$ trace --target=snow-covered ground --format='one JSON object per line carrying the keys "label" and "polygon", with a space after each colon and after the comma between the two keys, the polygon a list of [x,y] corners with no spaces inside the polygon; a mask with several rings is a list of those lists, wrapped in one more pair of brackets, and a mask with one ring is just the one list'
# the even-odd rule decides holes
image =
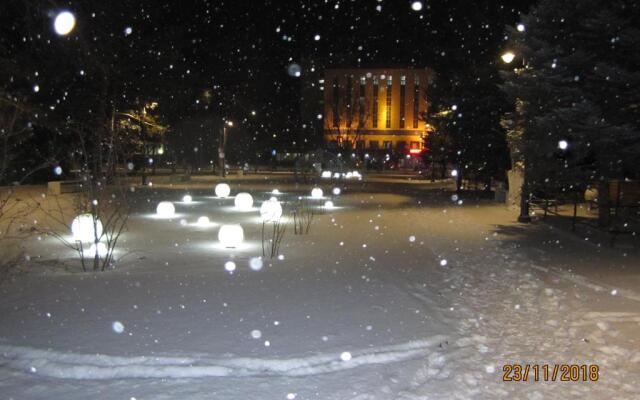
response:
{"label": "snow-covered ground", "polygon": [[[285,235],[279,258],[263,259],[261,270],[255,258],[261,256],[259,213],[233,211],[233,199],[214,199],[211,184],[196,184],[189,190],[195,202],[191,205],[176,203],[178,216],[171,220],[152,218],[156,203],[162,199],[179,200],[187,188],[137,190],[138,203],[122,245],[116,270],[99,273],[64,272],[53,267],[71,254],[52,239],[33,237],[21,243],[30,259],[21,269],[30,271],[0,286],[0,397],[12,399],[433,399],[568,399],[637,398],[640,379],[640,258],[637,249],[608,249],[538,224],[524,228],[513,222],[515,213],[491,202],[466,199],[459,205],[433,184],[388,179],[347,185],[333,200],[337,209],[318,212],[308,235],[294,236],[291,225]],[[599,382],[503,382],[502,366],[506,364],[599,364]],[[308,194],[312,186],[231,179],[232,193],[249,190],[260,203],[276,185],[284,194],[285,213],[294,197]],[[246,245],[234,251],[217,246],[217,231],[221,223],[241,223],[245,229]],[[203,214],[213,222],[207,227],[192,225]],[[227,260],[236,263],[233,273],[224,268]]]}

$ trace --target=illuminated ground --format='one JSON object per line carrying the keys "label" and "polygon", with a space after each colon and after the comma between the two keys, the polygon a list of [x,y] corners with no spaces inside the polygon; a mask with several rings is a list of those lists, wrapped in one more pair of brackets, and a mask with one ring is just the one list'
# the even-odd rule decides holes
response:
{"label": "illuminated ground", "polygon": [[[308,236],[294,236],[290,226],[280,252],[284,259],[265,259],[259,272],[249,268],[250,258],[261,256],[259,212],[234,213],[231,200],[213,200],[210,181],[191,183],[195,205],[176,204],[179,216],[172,220],[151,218],[157,201],[164,199],[179,200],[186,188],[168,190],[161,185],[135,192],[138,200],[116,270],[98,274],[62,272],[55,261],[70,255],[55,242],[34,237],[23,243],[31,261],[21,268],[28,271],[0,287],[0,391],[5,398],[130,399],[214,398],[219,399],[327,399],[559,398],[634,398],[640,383],[640,345],[637,333],[640,326],[640,258],[636,248],[609,249],[539,224],[524,229],[513,222],[514,212],[486,200],[465,199],[461,205],[452,202],[446,185],[387,178],[349,185],[334,201],[338,209],[318,212]],[[599,364],[599,382],[502,382],[504,363]],[[268,199],[267,191],[277,186],[285,203],[309,192],[311,184],[269,183],[269,176],[256,180],[231,180],[233,193],[249,191],[258,199]],[[219,223],[242,223],[248,240],[243,248],[231,251],[215,245]],[[210,228],[192,225],[201,214],[212,219]],[[237,269],[231,274],[223,265],[232,259]]]}

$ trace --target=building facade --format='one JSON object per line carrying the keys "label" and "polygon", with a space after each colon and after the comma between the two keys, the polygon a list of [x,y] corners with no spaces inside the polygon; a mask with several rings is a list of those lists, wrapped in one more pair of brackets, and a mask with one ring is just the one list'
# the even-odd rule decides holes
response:
{"label": "building facade", "polygon": [[419,155],[424,149],[424,140],[430,128],[423,118],[427,111],[426,89],[434,75],[430,69],[362,69],[329,69],[325,71],[324,81],[320,81],[324,88],[324,139],[327,146],[334,149],[358,150],[369,153],[384,152],[402,155]]}

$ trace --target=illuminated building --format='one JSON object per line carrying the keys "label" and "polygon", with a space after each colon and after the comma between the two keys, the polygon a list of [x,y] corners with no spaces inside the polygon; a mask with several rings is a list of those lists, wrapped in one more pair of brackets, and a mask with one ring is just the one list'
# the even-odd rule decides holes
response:
{"label": "illuminated building", "polygon": [[402,155],[419,155],[424,149],[424,139],[428,131],[428,126],[423,117],[427,110],[426,89],[433,77],[433,72],[428,69],[328,69],[320,83],[324,90],[324,123],[323,128],[325,144],[331,149],[341,149],[372,153],[384,152]]}

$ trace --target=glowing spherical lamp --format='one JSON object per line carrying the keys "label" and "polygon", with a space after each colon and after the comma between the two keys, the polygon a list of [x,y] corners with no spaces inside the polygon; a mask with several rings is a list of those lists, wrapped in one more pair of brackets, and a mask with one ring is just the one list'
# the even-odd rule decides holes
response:
{"label": "glowing spherical lamp", "polygon": [[95,243],[91,245],[91,246],[87,252],[86,256],[91,257],[89,258],[94,258],[97,252],[97,254],[99,258],[104,258],[108,254],[108,250],[107,246],[103,243],[100,242],[96,245]]}
{"label": "glowing spherical lamp", "polygon": [[192,196],[187,194],[183,196],[182,201],[185,203],[191,203],[193,201]]}
{"label": "glowing spherical lamp", "polygon": [[72,222],[71,229],[74,240],[82,242],[95,242],[96,235],[99,240],[103,232],[103,227],[101,222],[98,218],[95,222],[95,232],[94,229],[94,219],[92,214],[86,213],[77,216]]}
{"label": "glowing spherical lamp", "polygon": [[332,191],[333,194],[337,196],[338,195],[340,195],[341,191],[342,190],[338,187],[334,187]]}
{"label": "glowing spherical lamp", "polygon": [[156,211],[158,216],[164,218],[169,218],[174,216],[175,214],[175,207],[172,202],[166,201],[161,201],[157,206]]}
{"label": "glowing spherical lamp", "polygon": [[334,203],[331,201],[329,200],[324,203],[324,208],[329,209],[333,209],[334,207]]}
{"label": "glowing spherical lamp", "polygon": [[242,243],[244,239],[244,235],[243,228],[238,224],[232,224],[230,225],[222,225],[218,233],[218,239],[222,246],[226,248],[234,248],[238,247]]}
{"label": "glowing spherical lamp", "polygon": [[234,202],[235,208],[241,211],[248,211],[252,209],[253,205],[253,200],[252,195],[246,192],[241,192],[236,195]]}
{"label": "glowing spherical lamp", "polygon": [[311,193],[311,197],[314,198],[322,198],[323,196],[323,190],[320,188],[316,187],[312,189]]}
{"label": "glowing spherical lamp", "polygon": [[282,215],[282,207],[280,203],[277,199],[270,199],[270,200],[263,202],[260,209],[260,214],[263,221],[267,222],[278,221]]}
{"label": "glowing spherical lamp", "polygon": [[221,198],[225,198],[229,196],[231,191],[229,185],[225,183],[220,183],[215,186],[215,193],[217,197]]}
{"label": "glowing spherical lamp", "polygon": [[333,172],[326,170],[322,172],[321,175],[322,178],[328,179],[332,177],[332,173]]}
{"label": "glowing spherical lamp", "polygon": [[210,224],[210,220],[209,217],[205,216],[200,216],[197,221],[197,224],[202,226],[206,226]]}

